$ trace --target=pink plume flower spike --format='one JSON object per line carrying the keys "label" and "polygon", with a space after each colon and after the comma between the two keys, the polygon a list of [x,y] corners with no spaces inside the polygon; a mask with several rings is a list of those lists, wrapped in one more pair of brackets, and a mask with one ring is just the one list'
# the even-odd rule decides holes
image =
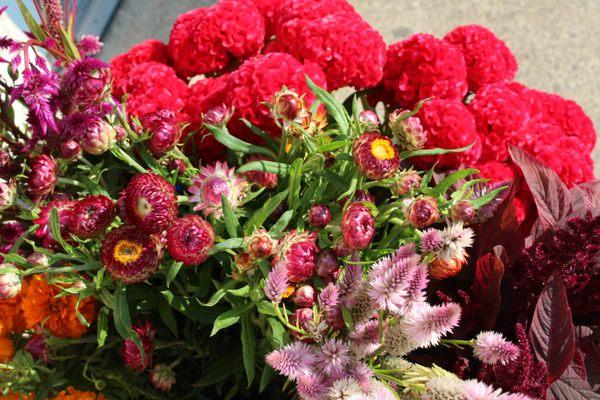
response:
{"label": "pink plume flower spike", "polygon": [[328,339],[321,347],[316,357],[317,361],[316,366],[319,371],[321,371],[330,376],[336,376],[342,374],[342,373],[351,360],[350,354],[350,350],[345,343],[338,339]]}
{"label": "pink plume flower spike", "polygon": [[519,348],[514,344],[505,340],[502,334],[496,332],[486,331],[478,334],[474,342],[473,351],[475,357],[482,362],[488,364],[494,364],[499,363],[504,365],[516,359],[520,352]]}
{"label": "pink plume flower spike", "polygon": [[322,376],[313,372],[308,374],[303,374],[297,377],[296,383],[296,387],[298,394],[302,400],[325,400],[327,391],[327,385]]}
{"label": "pink plume flower spike", "polygon": [[310,375],[313,366],[316,360],[313,347],[298,341],[270,353],[266,357],[266,362],[275,370],[281,374],[286,376],[291,379],[295,379],[301,376]]}
{"label": "pink plume flower spike", "polygon": [[340,309],[340,295],[338,287],[333,283],[329,283],[322,291],[319,297],[319,304],[325,312],[327,322],[333,329],[341,329],[343,326],[343,320]]}
{"label": "pink plume flower spike", "polygon": [[410,312],[415,307],[417,307],[425,302],[426,293],[425,292],[429,281],[428,274],[428,268],[426,264],[419,264],[416,268],[413,276],[406,290],[404,306],[400,312],[400,316]]}
{"label": "pink plume flower spike", "polygon": [[363,362],[357,360],[353,360],[350,364],[348,370],[350,375],[359,385],[363,391],[368,392],[372,390],[372,379],[374,375],[373,371],[368,365]]}
{"label": "pink plume flower spike", "polygon": [[416,271],[416,266],[415,259],[411,258],[405,258],[397,259],[395,256],[392,260],[392,267],[383,271],[378,271],[376,276],[370,282],[369,294],[376,306],[380,309],[388,310],[393,313],[399,313],[404,309],[408,286]]}
{"label": "pink plume flower spike", "polygon": [[461,309],[459,305],[454,303],[448,303],[437,306],[432,306],[423,302],[420,306],[414,308],[411,312],[404,316],[402,323],[402,328],[410,342],[414,343],[416,347],[428,347],[437,344],[444,335],[452,331],[459,324],[461,313]]}
{"label": "pink plume flower spike", "polygon": [[289,284],[287,274],[287,270],[284,264],[278,263],[269,273],[266,282],[264,290],[267,297],[272,301],[277,302],[281,302],[284,294]]}
{"label": "pink plume flower spike", "polygon": [[341,305],[348,309],[352,307],[355,303],[362,283],[362,269],[361,265],[351,264],[346,267],[345,273],[338,285],[340,294]]}
{"label": "pink plume flower spike", "polygon": [[442,239],[440,233],[440,231],[434,228],[424,230],[421,239],[421,250],[424,252],[435,252],[439,250],[442,245]]}
{"label": "pink plume flower spike", "polygon": [[[381,341],[379,335],[379,321],[375,319],[365,321],[355,324],[354,331],[349,334],[350,343],[354,352],[362,356],[371,354],[378,350],[381,345]],[[385,336],[387,329],[387,322],[384,322],[383,327],[383,335]]]}

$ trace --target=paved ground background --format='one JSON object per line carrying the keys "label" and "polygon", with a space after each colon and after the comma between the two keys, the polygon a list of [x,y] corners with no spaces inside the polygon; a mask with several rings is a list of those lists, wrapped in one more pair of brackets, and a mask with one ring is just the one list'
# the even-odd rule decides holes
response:
{"label": "paved ground background", "polygon": [[[597,81],[600,74],[600,35],[600,0],[383,0],[349,0],[364,17],[391,43],[417,32],[426,32],[441,36],[457,25],[476,23],[487,26],[506,42],[515,54],[519,62],[518,80],[526,85],[543,90],[558,93],[581,104],[600,130],[600,86]],[[208,4],[212,1],[186,0],[123,0],[104,38],[105,46],[102,57],[108,59],[142,40],[152,37],[167,40],[172,23],[178,14],[192,8]],[[597,176],[600,174],[600,146],[596,146],[595,156]]]}

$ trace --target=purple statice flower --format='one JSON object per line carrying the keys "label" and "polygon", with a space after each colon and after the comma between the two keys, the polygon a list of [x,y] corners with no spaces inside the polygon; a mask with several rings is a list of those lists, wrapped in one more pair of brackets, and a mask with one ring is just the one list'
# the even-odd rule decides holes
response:
{"label": "purple statice flower", "polygon": [[438,251],[442,244],[442,240],[441,236],[440,231],[434,228],[424,230],[421,239],[421,250],[424,252],[434,252]]}
{"label": "purple statice flower", "polygon": [[284,294],[289,284],[287,274],[287,269],[283,263],[278,263],[269,273],[266,282],[264,290],[267,297],[274,302],[281,302]]}
{"label": "purple statice flower", "polygon": [[501,333],[490,331],[486,331],[478,334],[474,341],[473,350],[474,356],[483,363],[490,364],[494,364],[499,363],[504,365],[518,357],[520,350],[516,345],[506,340]]}
{"label": "purple statice flower", "polygon": [[310,373],[304,374],[298,376],[296,380],[296,388],[301,400],[322,400],[325,398],[327,391],[327,386],[322,376],[316,373]]}
{"label": "purple statice flower", "polygon": [[[381,345],[381,339],[379,335],[379,321],[375,319],[371,319],[356,324],[353,331],[349,335],[350,343],[354,352],[360,355],[369,355],[378,350]],[[387,322],[384,322],[382,326],[384,337],[387,330]]]}
{"label": "purple statice flower", "polygon": [[310,375],[312,368],[316,361],[313,347],[310,346],[303,342],[297,341],[278,350],[273,351],[266,356],[266,362],[275,370],[281,374],[291,379],[295,379],[304,375]]}
{"label": "purple statice flower", "polygon": [[333,283],[329,283],[322,291],[319,295],[318,300],[319,300],[319,304],[325,313],[327,322],[333,329],[341,329],[343,326],[343,320],[340,309],[340,297],[339,288]]}
{"label": "purple statice flower", "polygon": [[346,267],[344,275],[338,284],[340,295],[340,301],[343,306],[348,309],[352,307],[355,303],[362,284],[362,269],[361,265],[351,264]]}
{"label": "purple statice flower", "polygon": [[100,40],[100,38],[96,35],[82,35],[77,44],[79,51],[83,54],[88,56],[93,55],[99,53],[104,44]]}
{"label": "purple statice flower", "polygon": [[316,356],[316,368],[329,376],[335,377],[341,375],[351,360],[349,347],[339,339],[329,339],[322,344]]}
{"label": "purple statice flower", "polygon": [[386,257],[375,263],[369,275],[369,293],[375,305],[380,309],[387,310],[393,313],[401,313],[404,308],[406,301],[407,289],[411,280],[415,274],[418,266],[418,257],[408,257],[400,258],[395,254],[391,257]]}
{"label": "purple statice flower", "polygon": [[442,305],[432,306],[426,303],[422,303],[418,306],[413,308],[410,313],[406,314],[402,320],[402,328],[408,339],[412,343],[417,347],[428,347],[437,344],[442,337],[453,330],[458,324],[460,320],[461,310],[460,306],[455,303],[447,303]]}

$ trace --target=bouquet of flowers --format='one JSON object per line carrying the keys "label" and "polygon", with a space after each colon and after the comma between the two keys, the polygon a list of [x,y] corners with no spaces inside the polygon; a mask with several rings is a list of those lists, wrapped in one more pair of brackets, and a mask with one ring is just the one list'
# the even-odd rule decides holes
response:
{"label": "bouquet of flowers", "polygon": [[[150,38],[106,63],[94,57],[103,45],[95,36],[74,37],[75,1],[35,0],[35,13],[17,0],[30,30],[26,42],[0,37],[6,76],[0,86],[0,399],[37,399],[296,398],[304,400],[373,399],[598,399],[600,356],[600,185],[594,181],[591,154],[597,136],[592,122],[575,102],[513,82],[518,64],[506,44],[483,26],[460,26],[441,38],[419,33],[390,46],[345,0],[226,0],[185,13],[175,20],[168,44]],[[345,99],[330,91],[348,86],[356,90]]]}

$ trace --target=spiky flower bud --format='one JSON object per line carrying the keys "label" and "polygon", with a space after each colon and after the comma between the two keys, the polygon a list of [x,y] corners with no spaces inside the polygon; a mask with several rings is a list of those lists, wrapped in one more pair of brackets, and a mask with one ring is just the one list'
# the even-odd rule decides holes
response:
{"label": "spiky flower bud", "polygon": [[245,245],[246,243],[246,248],[250,256],[255,259],[258,259],[270,257],[274,253],[277,243],[277,241],[270,236],[270,235],[265,229],[261,228],[262,229],[255,230],[250,236],[246,236],[244,239]]}
{"label": "spiky flower bud", "polygon": [[0,178],[0,211],[2,211],[9,207],[13,205],[16,197],[16,182],[13,180],[8,182]]}
{"label": "spiky flower bud", "polygon": [[28,181],[29,192],[36,197],[43,197],[51,192],[57,180],[56,171],[57,173],[57,166],[55,161],[50,155],[42,154],[33,159],[31,166],[31,172]]}
{"label": "spiky flower bud", "polygon": [[[272,189],[276,187],[278,182],[278,175],[274,173],[267,172],[255,170],[243,172],[243,175],[248,181],[257,185],[268,189]],[[271,161],[271,159],[265,156],[261,155],[253,155],[248,157],[246,161],[248,162],[259,161]]]}
{"label": "spiky flower bud", "polygon": [[150,380],[154,387],[162,391],[169,391],[176,382],[176,378],[174,373],[171,368],[164,364],[157,364],[150,373]]}
{"label": "spiky flower bud", "polygon": [[351,249],[365,249],[371,242],[375,234],[375,222],[370,210],[362,203],[354,202],[343,213],[341,225],[342,235],[345,242]]}
{"label": "spiky flower bud", "polygon": [[184,265],[195,265],[203,263],[208,257],[210,251],[214,245],[215,234],[212,225],[199,216],[193,214],[189,214],[176,220],[167,233],[167,249],[170,255],[176,260],[184,263]]}
{"label": "spiky flower bud", "polygon": [[476,358],[482,362],[488,364],[494,364],[499,363],[504,365],[515,359],[519,355],[520,351],[519,347],[505,339],[501,333],[489,331],[478,333],[473,345],[473,353]]}
{"label": "spiky flower bud", "polygon": [[245,191],[248,186],[246,180],[236,173],[234,168],[229,168],[226,162],[217,162],[212,166],[206,166],[202,167],[200,173],[192,180],[193,184],[188,190],[192,195],[189,200],[198,204],[194,208],[195,212],[201,210],[206,217],[212,214],[219,219],[223,214],[222,205],[222,197],[225,196],[232,210],[236,210],[241,203],[241,201],[245,195]]}
{"label": "spiky flower bud", "polygon": [[91,195],[77,202],[73,208],[73,215],[69,222],[69,228],[74,235],[80,238],[88,238],[95,237],[103,233],[113,221],[116,215],[115,205],[113,200],[103,195]]}
{"label": "spiky flower bud", "polygon": [[204,114],[203,121],[205,124],[223,127],[227,124],[230,119],[232,115],[232,111],[230,108],[223,104],[210,109]]}
{"label": "spiky flower bud", "polygon": [[330,209],[327,206],[319,204],[313,204],[308,211],[308,223],[312,226],[318,228],[323,228],[331,222],[332,216]]}
{"label": "spiky flower bud", "polygon": [[[15,296],[20,292],[21,288],[21,281],[19,276],[16,273],[10,272],[0,274],[0,300],[4,300],[9,299]],[[8,264],[0,264],[0,268],[4,268],[15,267],[11,264]]]}
{"label": "spiky flower bud", "polygon": [[315,302],[316,296],[315,288],[310,285],[303,285],[296,289],[292,297],[292,301],[299,307],[309,308],[312,307]]}
{"label": "spiky flower bud", "polygon": [[155,328],[151,325],[149,321],[145,321],[132,325],[132,329],[139,337],[141,341],[144,354],[144,358],[143,361],[140,351],[134,341],[130,339],[125,339],[123,343],[122,354],[124,364],[133,371],[142,372],[153,365],[153,360]]}
{"label": "spiky flower bud", "polygon": [[277,263],[281,262],[287,269],[289,281],[295,283],[306,281],[312,277],[314,270],[316,257],[319,250],[316,244],[317,236],[316,232],[299,232],[295,229],[286,234],[284,238],[279,241],[277,247],[274,261]]}
{"label": "spiky flower bud", "polygon": [[365,110],[360,112],[358,117],[360,124],[368,130],[377,129],[380,123],[379,116],[373,111],[369,110]]}
{"label": "spiky flower bud", "polygon": [[396,110],[389,115],[389,125],[395,138],[399,144],[401,148],[410,151],[418,150],[423,148],[427,140],[427,135],[422,126],[418,117],[407,117],[409,111],[405,110]]}
{"label": "spiky flower bud", "polygon": [[170,227],[177,215],[177,199],[173,185],[160,176],[152,173],[143,173],[133,177],[126,188],[123,194],[123,200],[124,210],[127,216],[127,220],[138,227],[143,231],[149,233],[158,233]]}
{"label": "spiky flower bud", "polygon": [[153,155],[158,156],[173,148],[180,138],[180,128],[175,111],[168,109],[162,108],[144,115],[141,119],[142,126],[149,132],[150,136],[148,143],[148,149]]}
{"label": "spiky flower bud", "polygon": [[473,221],[476,212],[471,202],[467,200],[462,200],[452,206],[451,211],[451,216],[453,221],[460,221],[466,223]]}
{"label": "spiky flower bud", "polygon": [[98,155],[102,154],[111,148],[116,141],[116,132],[114,127],[105,121],[99,121],[84,132],[84,135],[81,143],[84,150],[89,153],[94,155]]}
{"label": "spiky flower bud", "polygon": [[421,182],[421,177],[417,171],[411,170],[404,170],[398,175],[396,179],[392,184],[390,188],[395,195],[399,197],[404,196],[420,186]]}
{"label": "spiky flower bud", "polygon": [[440,217],[440,213],[438,207],[438,203],[436,199],[430,196],[421,196],[412,201],[405,210],[405,215],[409,222],[415,227],[420,229],[435,223]]}
{"label": "spiky flower bud", "polygon": [[378,180],[389,178],[398,170],[400,164],[400,160],[398,151],[389,138],[376,131],[361,134],[354,142],[352,149],[352,153],[355,163],[358,167],[363,175],[369,179]]}
{"label": "spiky flower bud", "polygon": [[309,114],[304,101],[296,92],[286,89],[276,93],[273,101],[272,112],[275,119],[283,122],[284,126],[292,122],[298,122]]}
{"label": "spiky flower bud", "polygon": [[335,253],[330,249],[326,249],[319,253],[315,266],[315,271],[318,276],[324,279],[328,279],[329,280],[333,279],[334,274],[338,271],[340,267],[338,258],[337,258]]}

